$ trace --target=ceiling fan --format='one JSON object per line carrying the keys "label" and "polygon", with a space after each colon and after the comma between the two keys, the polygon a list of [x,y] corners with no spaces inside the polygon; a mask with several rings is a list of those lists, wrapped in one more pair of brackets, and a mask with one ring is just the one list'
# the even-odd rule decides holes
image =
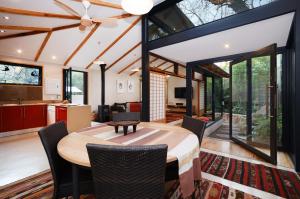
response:
{"label": "ceiling fan", "polygon": [[111,25],[115,25],[118,19],[109,17],[110,18],[91,18],[88,14],[88,10],[91,6],[91,4],[89,0],[82,0],[82,4],[85,10],[84,13],[84,15],[82,16],[76,11],[68,5],[63,2],[60,0],[54,0],[59,6],[68,12],[77,16],[81,17],[81,19],[79,29],[80,31],[84,31],[87,27],[90,27],[96,23],[101,23]]}

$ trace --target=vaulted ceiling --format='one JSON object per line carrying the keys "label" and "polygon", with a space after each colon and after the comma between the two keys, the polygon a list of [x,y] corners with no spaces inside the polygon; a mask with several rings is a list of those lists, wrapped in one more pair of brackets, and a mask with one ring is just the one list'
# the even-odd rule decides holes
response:
{"label": "vaulted ceiling", "polygon": [[[5,56],[35,61],[38,63],[49,63],[68,67],[87,68],[95,68],[93,61],[97,59],[102,60],[107,64],[107,70],[111,70],[117,73],[123,73],[132,74],[132,69],[141,67],[141,24],[139,16],[129,16],[120,8],[121,0],[107,0],[108,4],[101,5],[93,4],[89,10],[89,16],[98,18],[113,17],[119,18],[116,25],[97,24],[87,29],[83,32],[79,31],[78,26],[80,22],[80,18],[75,16],[58,6],[54,0],[11,0],[0,2],[0,29],[6,31],[0,34],[0,55]],[[66,3],[81,15],[85,12],[80,0],[60,0]],[[17,52],[18,48],[22,50],[22,54]],[[162,0],[155,0],[156,5]],[[167,62],[160,68],[167,67]],[[93,0],[96,4],[100,0]],[[9,20],[4,19],[7,16]],[[157,60],[157,64],[161,60]]]}

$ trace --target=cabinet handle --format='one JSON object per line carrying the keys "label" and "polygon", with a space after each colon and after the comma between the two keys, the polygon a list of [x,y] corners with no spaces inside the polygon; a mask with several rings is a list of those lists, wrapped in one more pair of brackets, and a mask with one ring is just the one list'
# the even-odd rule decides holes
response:
{"label": "cabinet handle", "polygon": [[26,112],[25,114],[26,111],[24,107],[23,112],[24,119],[26,116]]}

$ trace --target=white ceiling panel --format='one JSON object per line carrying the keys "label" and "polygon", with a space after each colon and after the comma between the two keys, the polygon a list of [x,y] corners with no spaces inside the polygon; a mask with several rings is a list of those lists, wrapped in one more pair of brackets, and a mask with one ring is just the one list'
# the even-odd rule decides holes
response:
{"label": "white ceiling panel", "polygon": [[[53,63],[58,64],[63,64],[72,53],[82,41],[89,32],[90,31],[86,31],[82,32],[77,28],[71,28],[73,29],[69,29],[53,32],[44,49],[39,60],[45,62]],[[56,60],[52,60],[52,56],[56,56]]]}
{"label": "white ceiling panel", "polygon": [[109,70],[111,70],[115,72],[118,72],[131,63],[137,59],[141,57],[141,47],[138,47],[121,60],[115,65]]}
{"label": "white ceiling panel", "polygon": [[24,33],[29,31],[19,30],[4,30],[7,32],[1,33],[0,32],[0,36],[5,36],[13,34]]}
{"label": "white ceiling panel", "polygon": [[[291,13],[243,26],[209,35],[198,38],[175,44],[152,50],[153,53],[158,54],[164,57],[177,61],[184,62],[184,63],[218,57],[242,53],[254,51],[274,43],[277,43],[278,47],[285,46],[287,41],[293,19],[294,13]],[[229,44],[230,48],[226,49],[224,45]]]}
{"label": "white ceiling panel", "polygon": [[[134,46],[140,42],[141,42],[141,23],[139,22],[136,26],[131,29],[126,35],[109,50],[109,52],[105,54],[102,58],[107,64],[108,66],[110,65]],[[134,54],[136,54],[136,57],[141,57],[141,50],[140,46],[138,47],[134,50]],[[111,69],[117,68],[120,62],[113,66],[113,68]],[[128,58],[126,57],[122,58],[124,59]]]}
{"label": "white ceiling panel", "polygon": [[23,26],[40,27],[44,27],[49,28],[67,25],[78,23],[81,21],[77,20],[73,20],[56,18],[54,18],[36,17],[30,16],[18,15],[14,14],[10,14],[0,13],[0,15],[7,16],[11,19],[7,20],[0,18],[0,23],[3,25]]}
{"label": "white ceiling panel", "polygon": [[[12,39],[0,40],[0,55],[26,59],[33,60],[46,34],[40,34],[38,35],[37,35],[22,37]],[[18,48],[19,49],[23,50],[21,54],[17,53]]]}
{"label": "white ceiling panel", "polygon": [[[110,27],[100,26],[90,39],[88,41],[80,50],[77,54],[71,61],[69,64],[71,66],[85,67],[91,62],[106,48],[120,35],[124,32],[126,28],[128,28],[133,21],[137,19],[137,17],[131,17],[126,19],[120,20],[118,21],[118,25],[115,27]],[[110,53],[109,51],[106,53]]]}
{"label": "white ceiling panel", "polygon": [[56,5],[53,0],[1,0],[1,6],[4,7],[14,8],[19,9],[36,11],[43,12],[48,12],[62,14],[67,14],[69,13],[65,11]]}
{"label": "white ceiling panel", "polygon": [[[92,4],[89,9],[88,12],[89,16],[92,17],[109,17],[119,15],[126,13],[125,11],[121,9],[117,9],[108,7],[99,6]],[[67,0],[63,0],[63,2],[64,2],[71,7],[81,15],[83,15],[85,10],[82,4],[82,3],[74,1]],[[119,5],[121,4],[119,3],[118,3]],[[112,1],[107,1],[110,2]]]}

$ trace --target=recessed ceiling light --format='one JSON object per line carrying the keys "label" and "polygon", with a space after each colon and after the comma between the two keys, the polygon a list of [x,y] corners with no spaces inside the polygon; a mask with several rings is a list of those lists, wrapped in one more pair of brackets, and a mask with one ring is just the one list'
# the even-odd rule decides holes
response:
{"label": "recessed ceiling light", "polygon": [[56,56],[52,56],[52,59],[55,60],[58,58]]}
{"label": "recessed ceiling light", "polygon": [[230,45],[229,44],[225,44],[224,47],[228,49],[229,47],[230,49]]}
{"label": "recessed ceiling light", "polygon": [[19,50],[18,48],[17,53],[21,54],[23,52],[20,48]]}
{"label": "recessed ceiling light", "polygon": [[11,18],[8,16],[3,16],[3,19],[8,20]]}
{"label": "recessed ceiling light", "polygon": [[7,31],[4,30],[0,30],[0,33],[5,33]]}

